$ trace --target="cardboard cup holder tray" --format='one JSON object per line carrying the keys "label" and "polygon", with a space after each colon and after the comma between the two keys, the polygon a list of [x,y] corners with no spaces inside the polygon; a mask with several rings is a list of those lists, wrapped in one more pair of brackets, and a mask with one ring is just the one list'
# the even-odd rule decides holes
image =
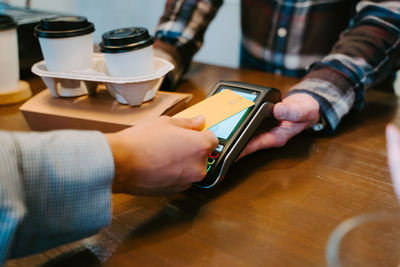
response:
{"label": "cardboard cup holder tray", "polygon": [[115,77],[109,76],[103,54],[95,53],[93,57],[93,68],[85,70],[66,73],[54,72],[48,71],[44,61],[40,61],[32,66],[32,72],[41,77],[44,82],[50,91],[53,97],[75,97],[85,95],[91,96],[96,94],[98,85],[103,82],[111,95],[117,99],[120,104],[127,104],[131,106],[139,106],[144,102],[148,101],[154,98],[166,74],[174,68],[173,64],[163,58],[154,57],[154,72],[148,75],[132,77]]}

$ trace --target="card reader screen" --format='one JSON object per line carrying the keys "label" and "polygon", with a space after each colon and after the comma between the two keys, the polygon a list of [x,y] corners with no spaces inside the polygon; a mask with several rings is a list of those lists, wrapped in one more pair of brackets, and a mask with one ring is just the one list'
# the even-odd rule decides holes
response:
{"label": "card reader screen", "polygon": [[[226,140],[230,137],[239,124],[245,116],[251,107],[248,108],[232,116],[213,126],[209,128],[218,138]],[[254,101],[256,98],[258,94],[255,92],[250,92],[235,90],[230,88],[230,90],[231,90],[240,95],[252,101]],[[226,89],[222,89],[221,91],[225,90]]]}

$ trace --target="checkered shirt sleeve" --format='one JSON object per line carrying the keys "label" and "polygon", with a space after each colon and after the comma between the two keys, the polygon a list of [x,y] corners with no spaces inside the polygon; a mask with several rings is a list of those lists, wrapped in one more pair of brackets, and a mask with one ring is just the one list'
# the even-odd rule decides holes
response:
{"label": "checkered shirt sleeve", "polygon": [[[400,1],[386,0],[363,1],[357,0],[337,0],[323,1],[305,0],[277,1],[241,0],[241,18],[242,30],[241,59],[240,66],[244,68],[255,69],[304,79],[292,88],[290,93],[305,93],[311,95],[320,103],[321,111],[329,124],[329,128],[333,133],[342,119],[351,109],[358,110],[364,106],[364,91],[393,74],[400,65]],[[165,11],[156,30],[156,47],[173,55],[175,61],[183,66],[183,74],[185,73],[195,52],[200,48],[203,42],[204,32],[222,4],[221,0],[167,0]]]}
{"label": "checkered shirt sleeve", "polygon": [[332,131],[336,129],[343,117],[353,109],[360,110],[364,105],[364,95],[366,90],[394,72],[398,68],[400,51],[400,1],[378,1],[374,2],[362,1],[356,6],[357,14],[351,22],[350,26],[342,35],[340,39],[335,45],[331,53],[312,65],[309,72],[301,82],[293,87],[291,93],[296,93],[300,92],[310,94],[319,102],[321,110],[327,120]]}
{"label": "checkered shirt sleeve", "polygon": [[0,131],[0,265],[8,258],[13,258],[35,253],[89,236],[95,233],[101,228],[109,224],[111,219],[111,186],[114,173],[114,164],[112,154],[104,135],[99,132],[91,131],[83,131],[64,130],[42,133],[29,133]]}

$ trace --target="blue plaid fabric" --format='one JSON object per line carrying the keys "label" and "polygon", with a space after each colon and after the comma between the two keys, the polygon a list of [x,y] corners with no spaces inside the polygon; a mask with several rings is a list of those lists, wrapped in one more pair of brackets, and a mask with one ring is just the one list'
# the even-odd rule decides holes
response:
{"label": "blue plaid fabric", "polygon": [[111,219],[111,186],[114,173],[114,164],[112,154],[105,137],[100,132],[90,131],[78,131],[66,130],[42,133],[0,132],[0,266],[8,258],[20,257],[35,253],[89,236],[95,233],[101,228],[109,224]]}
{"label": "blue plaid fabric", "polygon": [[[240,55],[240,66],[244,68],[255,69],[278,74],[303,78],[302,82],[294,86],[291,93],[309,93],[320,103],[321,111],[334,131],[343,117],[352,109],[359,109],[363,106],[365,90],[392,74],[400,65],[400,1],[322,0],[241,0],[241,10],[242,39]],[[176,62],[183,64],[182,70],[187,70],[194,55],[202,45],[205,30],[222,4],[223,0],[167,0],[165,11],[156,30],[156,47],[179,56]]]}

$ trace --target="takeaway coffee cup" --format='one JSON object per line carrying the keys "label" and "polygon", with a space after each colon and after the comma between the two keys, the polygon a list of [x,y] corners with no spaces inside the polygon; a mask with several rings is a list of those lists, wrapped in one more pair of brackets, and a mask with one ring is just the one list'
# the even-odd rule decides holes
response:
{"label": "takeaway coffee cup", "polygon": [[93,39],[92,34],[94,31],[94,25],[84,17],[78,16],[61,16],[57,17],[42,19],[40,24],[35,27],[35,34],[39,39],[40,45],[46,64],[48,71],[55,72],[68,72],[92,68],[93,62]]}
{"label": "takeaway coffee cup", "polygon": [[129,28],[124,28],[112,30],[107,32],[102,35],[102,41],[100,44],[100,51],[104,53],[104,55],[108,71],[111,76],[118,77],[132,77],[148,75],[152,74],[154,70],[153,53],[153,45],[154,40],[152,36],[150,36],[147,29],[142,27],[133,27]]}
{"label": "takeaway coffee cup", "polygon": [[17,25],[10,16],[4,15],[0,15],[0,92],[6,92],[17,88],[19,81],[19,66],[18,51],[17,30],[16,32]]}
{"label": "takeaway coffee cup", "polygon": [[[40,24],[35,27],[35,34],[38,38],[45,61],[46,66],[48,71],[53,72],[65,73],[93,68],[93,39],[92,35],[95,26],[84,17],[78,16],[60,16],[58,17],[48,18],[42,19]],[[80,81],[60,80],[56,85],[57,90],[52,91],[53,96],[72,97],[83,95],[89,93],[84,83]]]}

